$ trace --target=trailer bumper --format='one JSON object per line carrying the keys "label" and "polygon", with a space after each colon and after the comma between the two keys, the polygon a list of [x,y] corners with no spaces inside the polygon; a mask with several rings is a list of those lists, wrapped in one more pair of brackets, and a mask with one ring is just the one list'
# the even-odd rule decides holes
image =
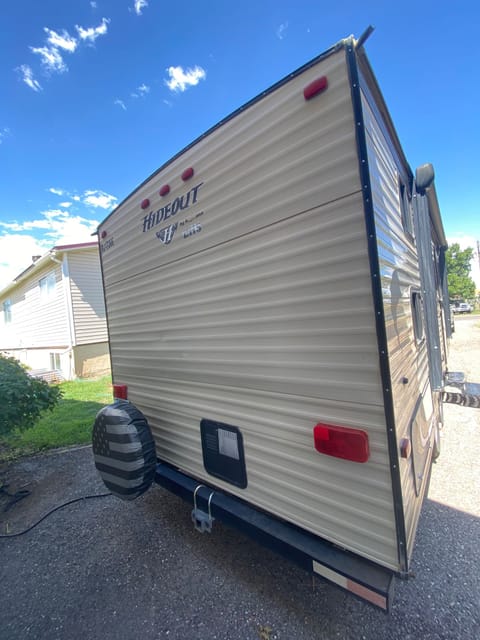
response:
{"label": "trailer bumper", "polygon": [[196,529],[210,532],[213,520],[217,519],[240,530],[256,541],[288,558],[307,571],[320,576],[342,588],[386,611],[389,609],[393,593],[394,575],[392,571],[344,550],[310,533],[256,509],[236,497],[225,494],[194,479],[180,472],[166,463],[160,462],[156,466],[155,482],[194,505],[192,516]]}

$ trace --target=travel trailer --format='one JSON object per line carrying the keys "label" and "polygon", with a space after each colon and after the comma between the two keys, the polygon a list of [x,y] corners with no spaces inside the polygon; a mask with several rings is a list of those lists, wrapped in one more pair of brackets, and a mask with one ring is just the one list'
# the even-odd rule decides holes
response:
{"label": "travel trailer", "polygon": [[445,266],[446,242],[430,164],[411,171],[363,47],[368,31],[361,39],[346,38],[233,113],[168,161],[132,193],[98,227],[116,402],[98,413],[93,433],[95,463],[107,486],[118,496],[131,500],[156,482],[191,502],[193,525],[201,532],[211,532],[215,518],[231,523],[311,571],[384,609],[388,609],[394,576],[407,577],[422,503],[427,492],[432,463],[438,452],[451,326]]}

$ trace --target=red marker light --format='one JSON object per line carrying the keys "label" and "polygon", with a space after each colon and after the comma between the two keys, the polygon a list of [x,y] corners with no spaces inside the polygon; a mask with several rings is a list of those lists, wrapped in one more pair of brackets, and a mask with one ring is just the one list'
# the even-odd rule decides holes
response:
{"label": "red marker light", "polygon": [[163,185],[159,191],[159,195],[163,197],[163,196],[167,195],[170,191],[170,187],[167,183],[166,185]]}
{"label": "red marker light", "polygon": [[141,208],[143,209],[147,209],[150,205],[150,200],[147,198],[141,202]]}
{"label": "red marker light", "polygon": [[304,88],[304,96],[305,100],[309,100],[326,90],[328,86],[328,80],[326,76],[322,76],[311,83]]}
{"label": "red marker light", "polygon": [[314,428],[314,445],[316,450],[321,453],[332,456],[355,462],[363,463],[367,461],[370,457],[368,434],[362,430],[355,429],[324,424],[317,424]]}
{"label": "red marker light", "polygon": [[107,231],[105,230],[103,230],[101,234],[101,238],[104,239],[107,235]]}
{"label": "red marker light", "polygon": [[182,174],[181,177],[183,181],[186,181],[191,178],[194,174],[194,170],[192,167],[188,167]]}

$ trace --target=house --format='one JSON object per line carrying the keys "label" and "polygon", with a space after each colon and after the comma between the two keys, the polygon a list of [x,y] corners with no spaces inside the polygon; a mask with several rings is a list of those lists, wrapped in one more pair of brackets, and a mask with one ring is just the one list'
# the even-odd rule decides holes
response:
{"label": "house", "polygon": [[96,241],[55,247],[42,256],[32,257],[32,264],[0,292],[0,354],[14,357],[29,367],[35,373],[46,375],[50,372],[56,372],[56,377],[68,379],[101,375],[110,372],[109,346],[98,245]]}

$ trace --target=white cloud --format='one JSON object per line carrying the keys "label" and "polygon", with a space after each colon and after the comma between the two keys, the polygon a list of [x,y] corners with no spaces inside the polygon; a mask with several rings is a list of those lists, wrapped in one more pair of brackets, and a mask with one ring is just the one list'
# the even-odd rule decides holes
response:
{"label": "white cloud", "polygon": [[127,109],[127,108],[125,104],[122,100],[118,99],[117,98],[114,102],[114,104],[120,106],[125,112]]}
{"label": "white cloud", "polygon": [[51,222],[54,218],[61,218],[69,215],[68,214],[68,213],[59,209],[50,209],[52,210],[47,210],[40,213],[45,216],[47,220]]}
{"label": "white cloud", "polygon": [[85,30],[83,27],[76,25],[76,29],[78,33],[81,40],[87,41],[93,43],[98,37],[107,33],[108,27],[110,20],[106,18],[102,18],[102,23],[97,27],[91,27]]}
{"label": "white cloud", "polygon": [[54,72],[61,73],[66,72],[68,68],[63,59],[58,49],[54,47],[39,47],[41,48],[30,47],[32,52],[40,56],[42,65],[50,72]]}
{"label": "white cloud", "polygon": [[72,216],[68,212],[56,210],[43,211],[39,219],[22,223],[0,223],[0,290],[4,287],[28,267],[32,262],[32,255],[43,255],[47,251],[57,245],[74,244],[93,241],[92,235],[97,229],[99,221],[90,219],[80,216]]}
{"label": "white cloud", "polygon": [[93,240],[91,236],[97,229],[99,221],[89,219],[79,216],[73,216],[63,211],[63,215],[52,221],[50,230],[46,235],[50,240],[50,245],[71,244],[85,242],[89,242]]}
{"label": "white cloud", "polygon": [[138,87],[135,91],[131,93],[131,97],[135,98],[139,98],[143,97],[149,93],[150,91],[150,87],[143,83],[143,84]]}
{"label": "white cloud", "polygon": [[62,34],[59,34],[54,31],[49,29],[45,26],[44,30],[48,35],[47,41],[53,48],[57,48],[63,49],[71,53],[75,51],[78,45],[78,41],[74,37],[70,36],[66,30],[63,30]]}
{"label": "white cloud", "polygon": [[11,135],[11,132],[9,128],[7,127],[5,127],[0,129],[0,144],[2,144],[3,140]]}
{"label": "white cloud", "polygon": [[198,85],[199,81],[206,78],[206,73],[204,69],[196,65],[193,69],[188,69],[184,70],[181,66],[174,67],[172,66],[167,69],[170,79],[164,81],[171,91],[179,91],[184,92],[188,86],[193,86]]}
{"label": "white cloud", "polygon": [[288,28],[289,24],[288,22],[284,22],[286,23],[282,23],[278,28],[276,32],[276,36],[281,40],[285,37],[285,33]]}
{"label": "white cloud", "polygon": [[0,290],[6,286],[32,263],[32,256],[44,254],[49,248],[48,244],[35,238],[31,235],[23,235],[9,233],[5,235],[0,235]]}
{"label": "white cloud", "polygon": [[33,73],[31,67],[27,65],[22,65],[15,70],[19,71],[22,77],[22,81],[34,91],[38,92],[42,90],[40,83],[33,77]]}
{"label": "white cloud", "polygon": [[93,9],[96,9],[97,7],[97,2],[93,1],[91,1],[90,4]]}
{"label": "white cloud", "polygon": [[88,190],[84,192],[83,203],[87,205],[92,207],[106,209],[110,209],[114,207],[118,199],[114,196],[101,191]]}
{"label": "white cloud", "polygon": [[41,220],[27,221],[20,223],[15,222],[11,223],[0,222],[0,226],[7,231],[11,232],[15,232],[30,231],[34,229],[47,229],[50,227],[50,223],[48,219]]}
{"label": "white cloud", "polygon": [[135,0],[134,3],[134,10],[137,15],[141,15],[144,8],[148,7],[148,0]]}
{"label": "white cloud", "polygon": [[[107,33],[108,27],[110,20],[106,18],[102,18],[101,24],[96,27],[86,28],[76,25],[75,27],[78,33],[79,38],[75,38],[64,29],[59,33],[47,27],[43,27],[46,34],[46,41],[44,46],[36,47],[29,47],[33,54],[39,56],[42,67],[49,73],[64,73],[69,69],[62,56],[63,52],[73,54],[77,49],[79,45],[82,41],[88,44],[94,43],[98,37]],[[23,65],[15,69],[21,73],[22,81],[35,91],[39,92],[42,88],[39,82],[34,79],[31,67],[27,65]]]}
{"label": "white cloud", "polygon": [[35,54],[40,56],[42,65],[50,72],[63,73],[68,69],[59,50],[67,51],[69,53],[74,53],[78,45],[77,39],[73,37],[64,29],[61,34],[45,26],[44,30],[47,35],[47,46],[41,47],[30,47],[31,51]]}
{"label": "white cloud", "polygon": [[[116,204],[118,199],[112,195],[100,190],[85,190],[81,196],[72,194],[65,190],[51,187],[47,190],[56,195],[68,198],[68,200],[59,203],[60,207],[67,208],[73,205],[73,202],[80,203],[89,207],[108,209],[113,208]],[[52,209],[47,211],[43,211],[42,215],[49,219],[56,216],[61,217],[71,215],[67,212],[60,209]],[[5,223],[0,222],[0,226]]]}
{"label": "white cloud", "polygon": [[[47,251],[57,245],[73,244],[93,241],[92,234],[98,229],[99,221],[94,218],[95,214],[89,214],[90,208],[101,209],[112,209],[117,203],[117,198],[100,190],[86,190],[80,195],[69,194],[67,190],[51,187],[46,190],[56,196],[63,196],[63,201],[58,203],[58,208],[52,208],[40,212],[35,219],[22,221],[0,221],[0,290],[27,268],[31,264],[33,255],[42,255]],[[85,207],[83,215],[70,212],[69,208],[74,202],[76,207]]]}

